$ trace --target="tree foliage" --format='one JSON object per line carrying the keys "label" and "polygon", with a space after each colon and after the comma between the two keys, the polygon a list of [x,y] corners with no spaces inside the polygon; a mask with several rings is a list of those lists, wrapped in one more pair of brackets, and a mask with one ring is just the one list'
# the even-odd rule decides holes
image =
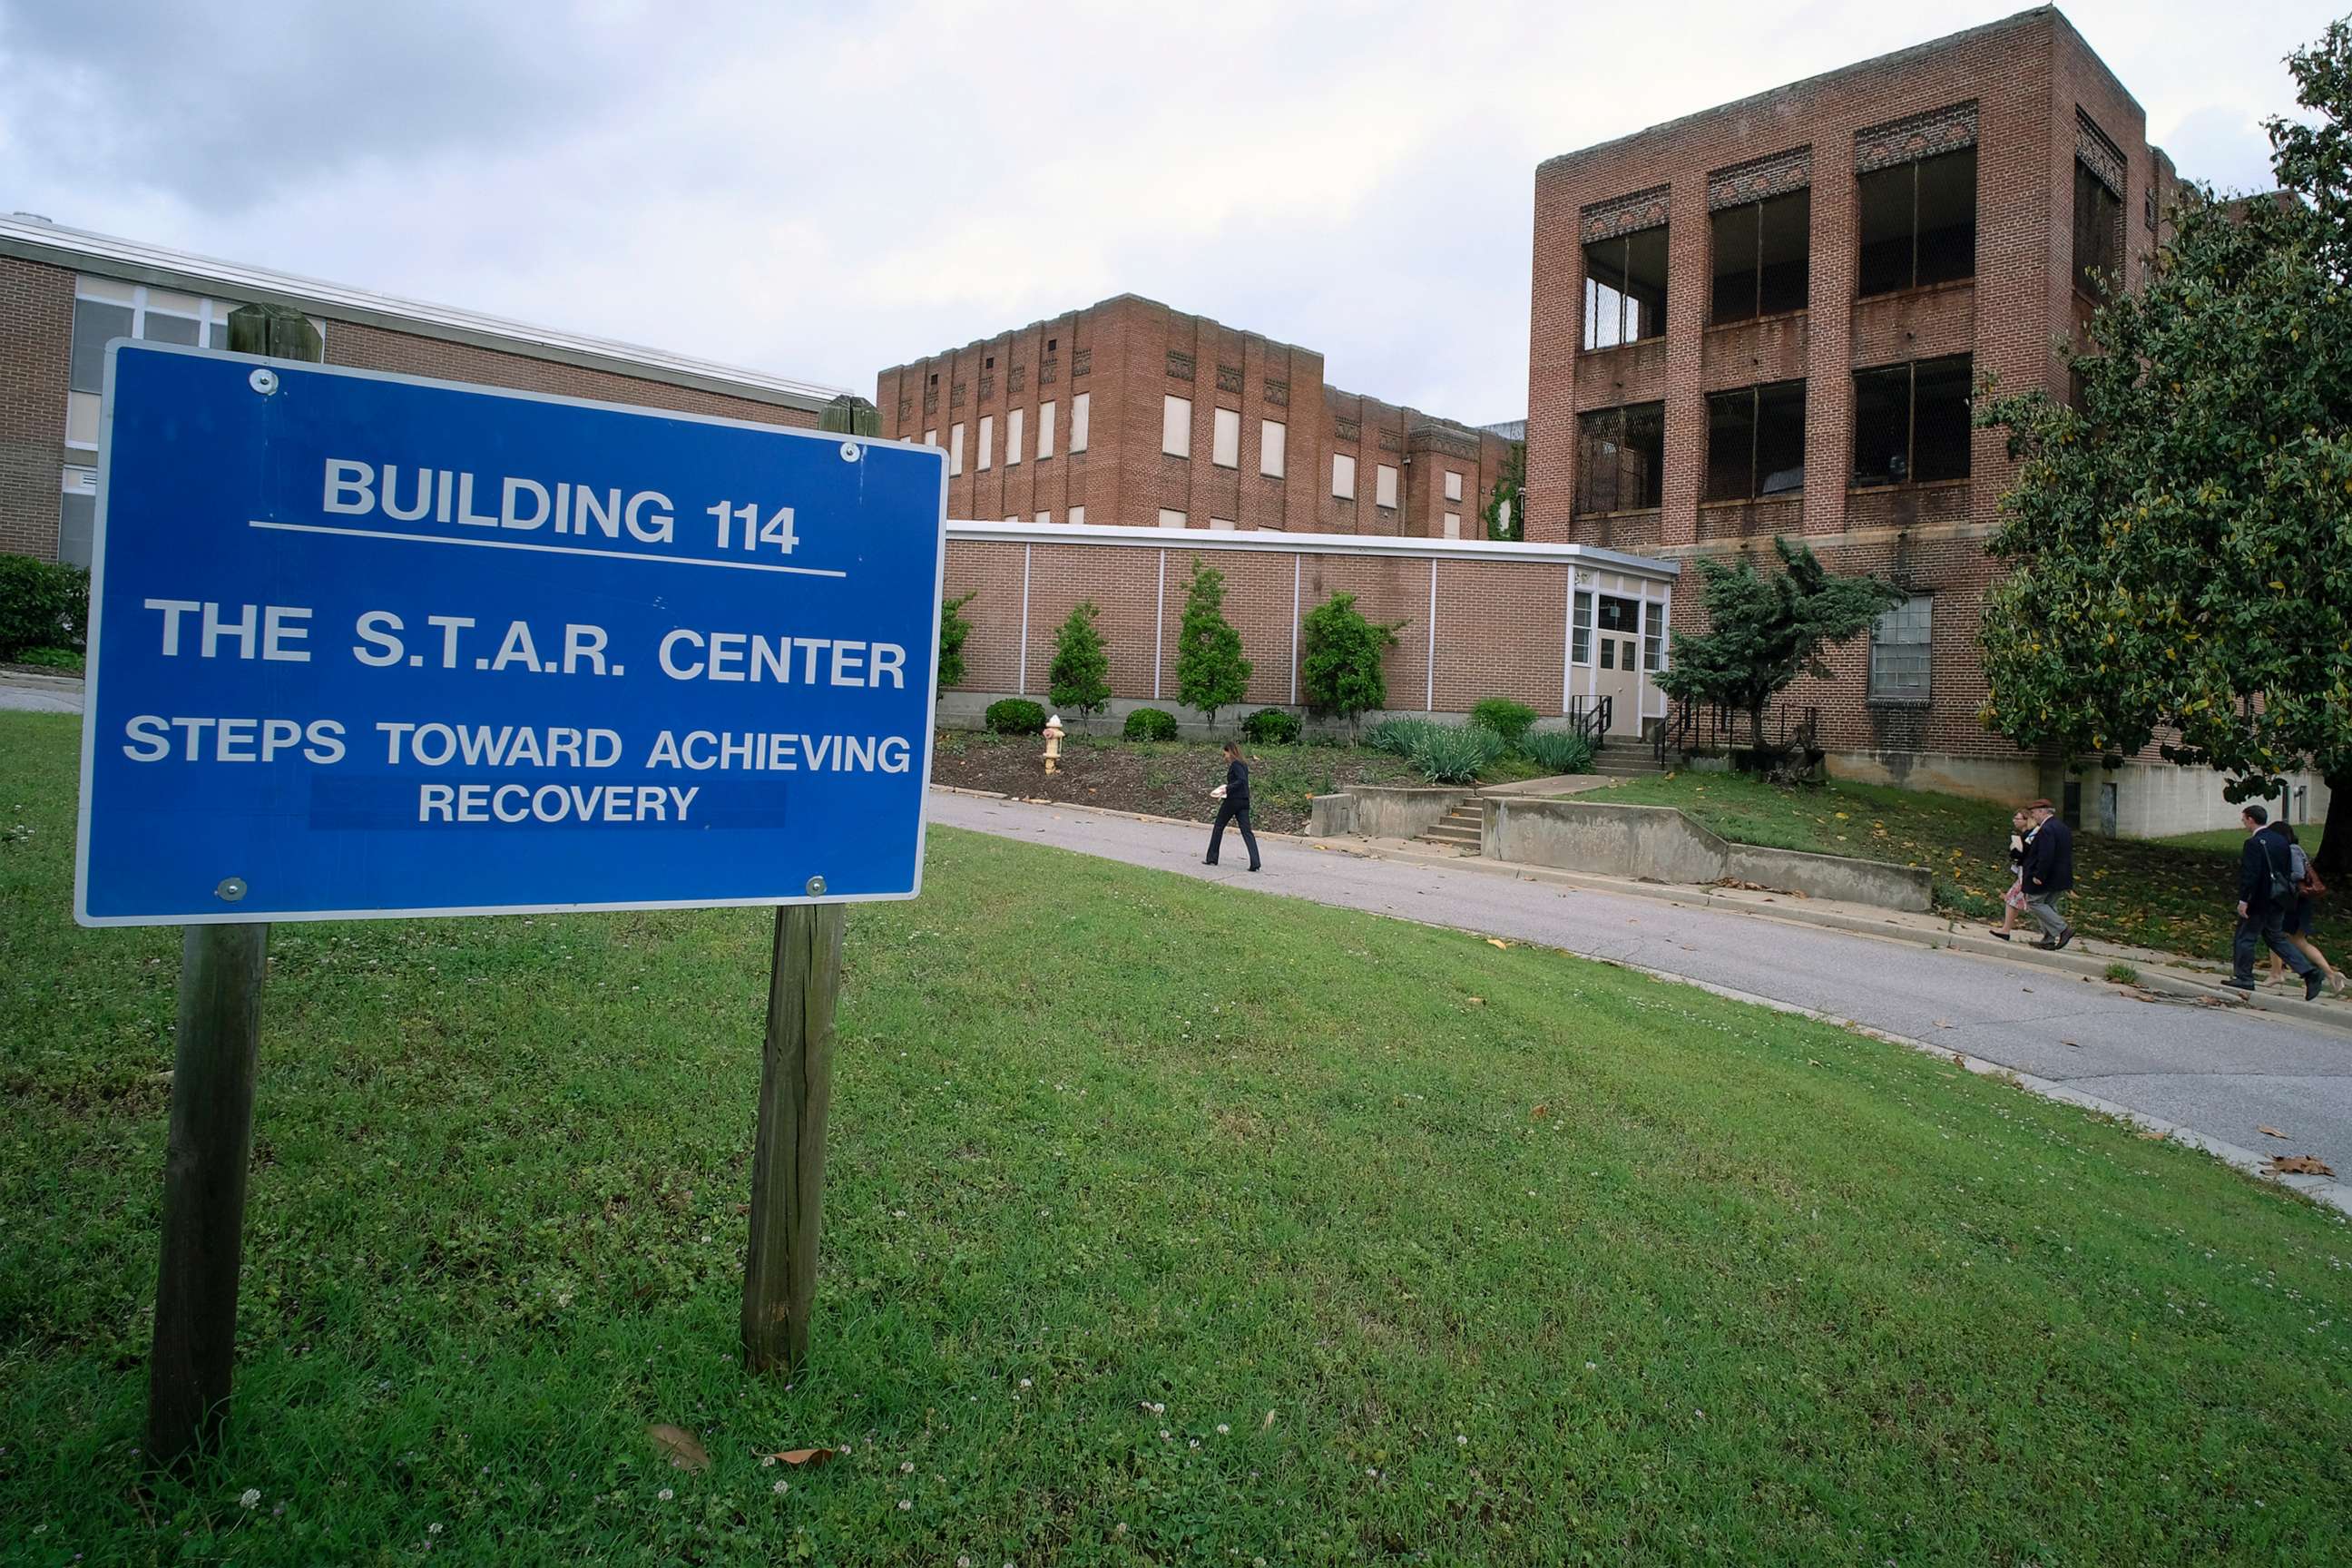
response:
{"label": "tree foliage", "polygon": [[1314,716],[1344,720],[1353,731],[1364,712],[1381,710],[1387,703],[1382,655],[1395,644],[1403,622],[1391,625],[1370,622],[1357,608],[1354,595],[1337,593],[1307,615],[1302,623],[1300,680],[1307,709]]}
{"label": "tree foliage", "polygon": [[960,612],[976,596],[976,590],[953,599],[946,599],[941,602],[939,628],[937,687],[946,689],[961,686],[965,677],[963,648],[971,628]]}
{"label": "tree foliage", "polygon": [[[1979,419],[2005,431],[2018,474],[1990,550],[2017,569],[1988,595],[1982,638],[1990,692],[1984,722],[2025,746],[2119,759],[2155,741],[2168,758],[2234,774],[2230,797],[2273,794],[2306,758],[2326,773],[2339,801],[2352,786],[2352,168],[2345,126],[2352,101],[2352,33],[2341,23],[2289,62],[2315,123],[2270,122],[2281,196],[2229,204],[2192,188],[2143,291],[2113,291],[2088,323],[2086,349],[2070,357],[2077,388],[2072,407],[2036,390],[1991,401]],[[2349,831],[2328,834],[2326,855],[2342,865]]]}
{"label": "tree foliage", "polygon": [[1213,726],[1218,710],[1243,700],[1254,665],[1244,655],[1240,636],[1223,616],[1223,574],[1195,559],[1186,586],[1186,601],[1179,630],[1176,670],[1179,700],[1202,711],[1206,722]]}
{"label": "tree foliage", "polygon": [[1496,479],[1481,510],[1488,540],[1516,542],[1524,539],[1526,442],[1511,441],[1498,469]]}
{"label": "tree foliage", "polygon": [[1079,602],[1056,632],[1055,654],[1049,668],[1049,700],[1058,709],[1076,711],[1082,723],[1107,705],[1111,696],[1107,652],[1097,624],[1098,610],[1091,600]]}
{"label": "tree foliage", "polygon": [[1675,633],[1672,658],[1659,677],[1660,687],[1674,697],[1717,702],[1748,714],[1755,748],[1764,750],[1763,713],[1769,700],[1803,673],[1830,679],[1822,651],[1863,633],[1879,614],[1904,602],[1906,593],[1882,578],[1834,574],[1822,564],[1808,546],[1775,537],[1774,544],[1782,570],[1760,574],[1750,559],[1698,558],[1703,599],[1711,626],[1704,633]]}

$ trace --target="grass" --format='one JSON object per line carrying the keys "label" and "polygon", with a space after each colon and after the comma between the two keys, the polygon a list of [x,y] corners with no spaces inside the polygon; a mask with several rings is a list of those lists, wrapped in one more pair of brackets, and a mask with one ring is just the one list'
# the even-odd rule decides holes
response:
{"label": "grass", "polygon": [[[921,901],[851,911],[814,1364],[793,1384],[745,1378],[732,1361],[768,923],[757,910],[281,926],[273,934],[232,1439],[190,1483],[142,1479],[140,1436],[177,937],[171,930],[77,931],[67,919],[75,721],[0,714],[0,1560],[48,1563],[2319,1563],[2352,1559],[2352,1232],[2342,1218],[2194,1154],[1881,1042],[1553,953],[940,831]],[[643,1437],[651,1421],[693,1429],[715,1461],[699,1474],[666,1469]],[[758,1453],[824,1443],[853,1450],[820,1471],[762,1467]]]}
{"label": "grass", "polygon": [[[2011,807],[1954,795],[1838,782],[1815,786],[1779,786],[1738,774],[1684,773],[1628,782],[1594,799],[1678,806],[1727,838],[1772,847],[1859,857],[1933,868],[1937,906],[1972,919],[1998,921],[2000,895],[2011,883],[2007,857]],[[2067,917],[2085,936],[2213,959],[2226,958],[2234,925],[2239,846],[2242,834],[2213,847],[2174,840],[2129,840],[2078,833],[2074,838],[2076,885],[2064,905]]]}

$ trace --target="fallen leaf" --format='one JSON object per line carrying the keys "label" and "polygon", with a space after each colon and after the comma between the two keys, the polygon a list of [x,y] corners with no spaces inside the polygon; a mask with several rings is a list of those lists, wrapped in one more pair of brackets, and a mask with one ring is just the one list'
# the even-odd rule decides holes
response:
{"label": "fallen leaf", "polygon": [[1262,1424],[1262,1430],[1271,1428],[1276,1419],[1276,1411],[1270,1407],[1266,1412]]}
{"label": "fallen leaf", "polygon": [[2258,1131],[2270,1137],[2284,1140],[2289,1136],[2278,1129],[2266,1125],[2258,1125]]}
{"label": "fallen leaf", "polygon": [[703,1445],[690,1433],[677,1426],[665,1423],[649,1426],[646,1434],[655,1446],[666,1453],[672,1468],[687,1470],[700,1470],[709,1467],[709,1458]]}
{"label": "fallen leaf", "polygon": [[2267,1163],[2271,1174],[2308,1174],[2332,1177],[2336,1172],[2317,1156],[2308,1155],[2272,1156]]}
{"label": "fallen leaf", "polygon": [[1934,1020],[1934,1026],[1940,1029],[1949,1029],[1956,1026],[1950,1020],[1940,1018]]}
{"label": "fallen leaf", "polygon": [[2065,1047],[2081,1048],[2078,1041],[2071,1039],[2062,1039],[2059,1043]]}
{"label": "fallen leaf", "polygon": [[1531,1120],[1540,1120],[1549,1117],[1549,1109],[1548,1103],[1539,1103],[1533,1107],[1529,1114]]}
{"label": "fallen leaf", "polygon": [[1485,999],[1479,996],[1473,995],[1465,997],[1465,1001],[1472,1005],[1485,1005]]}
{"label": "fallen leaf", "polygon": [[815,1467],[824,1465],[836,1457],[836,1450],[831,1447],[793,1449],[779,1451],[765,1457],[768,1461],[779,1461],[788,1465]]}
{"label": "fallen leaf", "polygon": [[1500,939],[1490,937],[1486,939],[1487,943],[1500,950],[1507,950],[1511,944]]}
{"label": "fallen leaf", "polygon": [[2155,1130],[2144,1130],[2137,1134],[2139,1139],[2145,1141],[2162,1141],[2169,1135],[2163,1131]]}
{"label": "fallen leaf", "polygon": [[1957,1065],[1965,1068],[1967,1060],[1964,1053],[1955,1052],[1952,1058],[1953,1062]]}

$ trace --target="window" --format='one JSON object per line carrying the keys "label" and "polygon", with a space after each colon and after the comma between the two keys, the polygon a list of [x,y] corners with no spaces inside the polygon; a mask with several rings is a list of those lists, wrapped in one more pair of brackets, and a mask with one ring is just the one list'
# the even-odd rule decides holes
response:
{"label": "window", "polygon": [[1050,510],[1040,510],[1035,517],[1035,521],[1038,525],[1049,525],[1052,521],[1052,514]]}
{"label": "window", "polygon": [[1192,405],[1191,399],[1167,394],[1163,398],[1163,422],[1162,450],[1165,455],[1189,458],[1191,450]]}
{"label": "window", "polygon": [[1213,410],[1213,465],[1225,468],[1237,468],[1239,460],[1240,416],[1238,411],[1217,407]]}
{"label": "window", "polygon": [[1331,494],[1334,498],[1353,500],[1356,495],[1356,458],[1347,454],[1334,454],[1332,461]]}
{"label": "window", "polygon": [[1049,399],[1041,405],[1037,435],[1036,458],[1044,461],[1053,457],[1057,404]]}
{"label": "window", "polygon": [[1667,291],[1667,228],[1662,226],[1584,245],[1585,266],[1583,348],[1592,350],[1662,337],[1664,330]]}
{"label": "window", "polygon": [[1187,515],[1183,511],[1168,509],[1160,509],[1158,515],[1158,526],[1163,529],[1184,529],[1187,525]]}
{"label": "window", "polygon": [[1973,146],[1861,174],[1856,184],[1860,240],[1858,293],[1864,297],[1974,276],[1977,152]]}
{"label": "window", "polygon": [[1712,216],[1713,277],[1711,321],[1720,324],[1804,309],[1809,300],[1810,189],[1801,189],[1763,200],[1718,209]]}
{"label": "window", "polygon": [[979,421],[978,438],[977,470],[983,471],[989,469],[992,464],[993,437],[993,416],[982,416]]}
{"label": "window", "polygon": [[1571,619],[1571,664],[1579,666],[1590,666],[1592,660],[1591,649],[1594,611],[1592,592],[1580,589],[1574,594]]}
{"label": "window", "polygon": [[1267,420],[1261,423],[1260,472],[1263,476],[1279,479],[1285,477],[1286,459],[1286,426],[1284,423]]}
{"label": "window", "polygon": [[1598,602],[1598,622],[1601,631],[1628,636],[1633,632],[1638,621],[1639,609],[1637,602],[1616,595],[1601,595]]}
{"label": "window", "polygon": [[1703,500],[1738,501],[1793,493],[1802,489],[1804,460],[1805,384],[1799,380],[1708,395],[1707,466]]}
{"label": "window", "polygon": [[1664,404],[1655,403],[1595,411],[1580,416],[1576,479],[1572,510],[1579,515],[1654,508],[1658,505],[1663,462]]}
{"label": "window", "polygon": [[1459,503],[1463,496],[1463,476],[1459,471],[1447,470],[1444,476],[1444,500]]}
{"label": "window", "polygon": [[1223,519],[1213,517],[1210,521],[1210,528],[1213,531],[1235,531],[1237,525],[1234,520]]}
{"label": "window", "polygon": [[1461,537],[1462,518],[1459,512],[1449,511],[1443,514],[1443,532],[1444,539],[1456,540]]}
{"label": "window", "polygon": [[1025,410],[1016,408],[1009,411],[1006,416],[1005,439],[1005,463],[1009,468],[1021,462],[1024,445]]}
{"label": "window", "polygon": [[1088,443],[1090,393],[1080,393],[1073,397],[1068,449],[1073,454],[1086,450]]}
{"label": "window", "polygon": [[934,428],[925,430],[923,437],[923,444],[929,447],[936,447],[938,444],[937,437],[939,432]]}
{"label": "window", "polygon": [[1395,509],[1398,504],[1398,469],[1391,465],[1381,464],[1376,466],[1376,483],[1375,502],[1378,507]]}
{"label": "window", "polygon": [[1970,468],[1970,357],[1962,355],[1854,373],[1853,484],[1858,488],[1968,478]]}
{"label": "window", "polygon": [[87,568],[92,563],[96,489],[94,471],[69,466],[63,470],[58,557],[60,563]]}
{"label": "window", "polygon": [[1872,700],[1926,701],[1930,699],[1932,610],[1932,595],[1916,595],[1903,605],[1882,614],[1872,626],[1867,695]]}
{"label": "window", "polygon": [[1086,509],[1082,506],[1070,508],[1068,514],[1068,521],[1071,525],[1083,526],[1086,521]]}
{"label": "window", "polygon": [[1663,664],[1664,644],[1663,605],[1644,599],[1641,610],[1643,670],[1653,673],[1660,672]]}
{"label": "window", "polygon": [[2074,165],[2073,252],[2074,289],[2095,299],[2102,297],[2109,285],[2119,279],[2119,256],[2123,203],[2079,158]]}
{"label": "window", "polygon": [[951,426],[950,435],[950,476],[961,475],[963,463],[964,425],[959,421]]}
{"label": "window", "polygon": [[66,443],[72,458],[93,463],[100,422],[106,345],[115,337],[191,346],[227,347],[228,321],[233,303],[105,278],[84,276],[77,278],[69,352]]}

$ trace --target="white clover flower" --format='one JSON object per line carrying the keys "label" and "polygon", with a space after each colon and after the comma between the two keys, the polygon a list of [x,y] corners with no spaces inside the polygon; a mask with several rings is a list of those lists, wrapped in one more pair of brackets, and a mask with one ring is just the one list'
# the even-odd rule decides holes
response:
{"label": "white clover flower", "polygon": [[1219,1435],[1228,1435],[1231,1429],[1229,1425],[1224,1423],[1219,1423],[1215,1429]]}
{"label": "white clover flower", "polygon": [[1019,1386],[1023,1389],[1028,1389],[1032,1387],[1033,1384],[1031,1379],[1025,1377],[1019,1380]]}
{"label": "white clover flower", "polygon": [[674,1492],[672,1489],[663,1488],[657,1493],[657,1500],[666,1502],[673,1500]]}
{"label": "white clover flower", "polygon": [[789,1481],[779,1479],[773,1484],[772,1490],[776,1495],[782,1496],[789,1491]]}
{"label": "white clover flower", "polygon": [[261,1500],[262,1493],[258,1489],[249,1489],[242,1493],[239,1500],[241,1506],[249,1509],[255,1507]]}
{"label": "white clover flower", "polygon": [[910,1500],[901,1499],[898,1504],[898,1510],[902,1511],[911,1510],[913,1505]]}

